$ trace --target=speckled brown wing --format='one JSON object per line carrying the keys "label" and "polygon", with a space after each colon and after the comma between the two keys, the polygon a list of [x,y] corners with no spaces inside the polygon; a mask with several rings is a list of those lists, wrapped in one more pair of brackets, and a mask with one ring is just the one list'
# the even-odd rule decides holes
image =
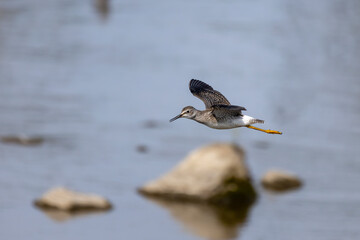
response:
{"label": "speckled brown wing", "polygon": [[204,102],[206,109],[210,109],[212,106],[217,105],[230,105],[230,102],[219,92],[213,89],[212,87],[205,83],[199,80],[193,79],[192,79],[189,84],[189,88],[192,94],[197,97]]}

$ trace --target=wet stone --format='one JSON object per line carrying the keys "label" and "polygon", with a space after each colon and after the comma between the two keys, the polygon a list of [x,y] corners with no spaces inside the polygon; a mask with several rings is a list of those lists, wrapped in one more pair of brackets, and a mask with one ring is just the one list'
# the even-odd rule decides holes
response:
{"label": "wet stone", "polygon": [[5,136],[1,137],[1,141],[4,143],[16,144],[21,145],[38,145],[42,143],[43,143],[44,139],[42,137],[21,135],[20,136],[12,135],[8,135],[10,136]]}
{"label": "wet stone", "polygon": [[252,185],[250,174],[245,163],[243,150],[238,146],[232,144],[220,143],[218,144],[213,144],[203,147],[192,152],[181,162],[175,168],[158,179],[152,181],[139,188],[139,192],[145,195],[161,197],[174,200],[184,201],[196,201],[205,202],[222,205],[229,205],[255,201],[256,193]]}
{"label": "wet stone", "polygon": [[77,192],[67,189],[63,187],[58,187],[52,189],[47,192],[39,199],[35,200],[34,204],[40,208],[49,209],[55,209],[72,212],[72,211],[91,210],[104,210],[111,209],[112,205],[107,199],[98,195],[92,194],[88,194]]}
{"label": "wet stone", "polygon": [[261,181],[262,185],[266,188],[272,190],[279,191],[283,191],[287,190],[294,189],[301,187],[302,183],[301,179],[294,175],[294,174],[281,170],[269,170],[263,177]]}

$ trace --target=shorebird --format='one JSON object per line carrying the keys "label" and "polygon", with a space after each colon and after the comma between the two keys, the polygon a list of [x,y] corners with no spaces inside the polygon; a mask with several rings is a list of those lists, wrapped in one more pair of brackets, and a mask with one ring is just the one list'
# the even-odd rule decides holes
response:
{"label": "shorebird", "polygon": [[211,128],[218,129],[228,129],[240,127],[245,127],[271,134],[282,134],[282,132],[271,130],[266,130],[252,126],[253,124],[260,123],[264,123],[264,120],[257,119],[243,114],[241,113],[247,109],[241,106],[231,105],[230,103],[220,92],[215,90],[209,85],[199,80],[192,79],[189,84],[190,92],[204,102],[206,109],[202,111],[198,110],[191,106],[187,106],[183,108],[180,114],[170,120],[170,122],[180,118],[185,118],[194,120]]}

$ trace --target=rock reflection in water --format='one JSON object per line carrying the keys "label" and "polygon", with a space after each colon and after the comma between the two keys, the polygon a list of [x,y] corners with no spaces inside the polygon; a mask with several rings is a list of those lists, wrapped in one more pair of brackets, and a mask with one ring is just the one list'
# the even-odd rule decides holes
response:
{"label": "rock reflection in water", "polygon": [[147,196],[147,198],[168,210],[174,218],[183,224],[186,230],[200,237],[207,239],[216,240],[233,239],[237,237],[239,233],[239,230],[246,221],[251,204],[244,204],[236,206],[224,207],[198,202],[182,202]]}
{"label": "rock reflection in water", "polygon": [[64,222],[73,219],[81,217],[93,216],[96,215],[103,214],[108,211],[104,210],[96,209],[88,209],[73,211],[70,212],[64,211],[59,210],[51,208],[43,208],[39,210],[46,214],[45,215],[56,222]]}

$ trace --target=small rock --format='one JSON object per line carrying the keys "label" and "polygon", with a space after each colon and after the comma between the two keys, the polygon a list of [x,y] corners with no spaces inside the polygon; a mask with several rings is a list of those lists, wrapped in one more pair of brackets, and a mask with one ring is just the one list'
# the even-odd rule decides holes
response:
{"label": "small rock", "polygon": [[155,128],[159,125],[158,124],[156,121],[152,120],[148,120],[144,122],[144,127],[147,128]]}
{"label": "small rock", "polygon": [[296,176],[290,173],[280,170],[269,170],[263,177],[261,181],[262,184],[265,188],[278,191],[282,191],[286,190],[293,189],[300,187],[302,185],[302,181]]}
{"label": "small rock", "polygon": [[100,196],[92,194],[87,194],[75,192],[62,187],[59,187],[52,189],[46,193],[39,199],[35,200],[35,205],[42,208],[52,208],[61,210],[66,211],[75,211],[85,209],[97,209],[106,210],[112,207],[110,202],[104,198]]}
{"label": "small rock", "polygon": [[138,145],[136,148],[137,152],[142,153],[146,153],[148,150],[147,146],[143,145]]}
{"label": "small rock", "polygon": [[159,196],[176,200],[200,201],[226,205],[235,203],[237,204],[241,201],[246,202],[250,202],[254,201],[256,197],[256,193],[252,185],[250,175],[245,163],[243,150],[238,146],[231,144],[213,144],[201,148],[190,153],[181,163],[168,173],[156,180],[150,182],[139,189],[139,192],[146,195]]}
{"label": "small rock", "polygon": [[106,20],[108,16],[110,11],[109,0],[96,0],[95,2],[95,6],[98,13],[100,17],[104,20]]}
{"label": "small rock", "polygon": [[10,143],[22,145],[38,145],[42,143],[43,143],[44,139],[41,137],[32,137],[24,135],[25,136],[13,136],[9,135],[11,136],[5,136],[1,137],[1,141],[5,143]]}

